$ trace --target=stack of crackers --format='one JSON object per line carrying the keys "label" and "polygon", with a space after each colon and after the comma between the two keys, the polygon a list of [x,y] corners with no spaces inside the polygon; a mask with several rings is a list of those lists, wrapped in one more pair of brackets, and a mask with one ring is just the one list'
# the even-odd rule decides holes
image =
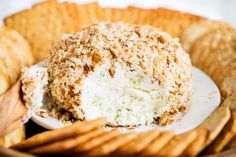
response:
{"label": "stack of crackers", "polygon": [[58,130],[52,131],[48,131],[34,136],[16,145],[11,148],[38,155],[49,155],[78,156],[80,155],[85,156],[132,156],[136,155],[145,156],[179,156],[183,155],[188,156],[194,156],[200,152],[204,143],[206,142],[208,133],[206,129],[195,129],[188,132],[177,135],[174,135],[174,133],[169,131],[164,132],[160,132],[157,130],[152,130],[145,132],[138,133],[134,132],[122,133],[118,130],[114,129],[110,131],[106,131],[101,127],[107,123],[104,119],[98,119],[93,121],[81,122],[77,122],[72,125]]}
{"label": "stack of crackers", "polygon": [[207,128],[211,131],[211,135],[208,140],[208,144],[211,145],[203,152],[208,153],[218,153],[224,149],[231,148],[235,148],[236,144],[236,30],[231,26],[223,22],[217,21],[202,21],[194,25],[185,31],[181,37],[181,41],[186,51],[190,53],[192,63],[207,73],[216,83],[220,89],[222,97],[222,105],[200,126]]}
{"label": "stack of crackers", "polygon": [[173,36],[178,37],[182,34],[183,31],[191,25],[198,22],[204,18],[197,16],[189,14],[171,10],[159,8],[150,10],[132,7],[126,9],[104,8],[99,7],[98,3],[94,3],[83,5],[79,5],[75,3],[63,2],[65,3],[59,3],[53,0],[43,2],[32,7],[31,9],[25,10],[9,17],[4,20],[4,24],[8,27],[18,31],[21,34],[28,40],[31,45],[32,50],[37,62],[48,56],[48,50],[54,42],[60,39],[61,35],[65,33],[78,32],[82,27],[101,21],[120,21],[132,23],[137,24],[148,25],[152,25],[157,27],[169,33]]}
{"label": "stack of crackers", "polygon": [[[222,96],[222,102],[219,108],[213,113],[197,128],[187,132],[177,135],[170,131],[162,132],[155,130],[139,133],[132,132],[126,133],[122,133],[115,129],[111,131],[106,131],[102,128],[107,122],[103,119],[99,119],[91,121],[78,122],[65,128],[53,131],[49,131],[38,134],[12,147],[14,149],[38,155],[58,155],[73,156],[77,155],[94,156],[131,156],[135,155],[144,156],[197,156],[199,153],[206,154],[218,153],[226,149],[236,148],[236,58],[236,30],[224,22],[211,21],[198,16],[162,8],[156,9],[142,9],[134,7],[129,7],[125,9],[105,8],[100,8],[97,3],[82,5],[66,2],[62,3],[52,0],[35,5],[31,8],[6,18],[4,21],[5,26],[0,31],[0,54],[6,61],[6,65],[2,66],[0,61],[0,67],[5,67],[0,70],[0,91],[5,92],[16,80],[20,73],[19,70],[21,66],[30,65],[35,61],[37,62],[47,57],[49,47],[65,33],[77,32],[84,26],[101,21],[122,21],[136,24],[151,25],[159,28],[175,37],[179,37],[186,51],[190,53],[193,64],[200,68],[210,75],[215,81],[220,89]],[[6,96],[3,95],[1,100],[5,100]],[[7,37],[2,39],[4,32]],[[20,47],[18,51],[13,47]],[[2,53],[1,49],[9,53]],[[13,91],[17,91],[16,85]],[[14,61],[14,65],[9,61]],[[7,94],[15,92],[7,92]]]}
{"label": "stack of crackers", "polygon": [[23,117],[26,113],[26,109],[24,105],[19,96],[20,94],[20,83],[17,84],[7,93],[3,95],[17,80],[20,76],[21,71],[20,71],[23,66],[31,66],[34,62],[34,58],[29,44],[27,40],[15,30],[2,26],[0,29],[0,116],[1,114],[0,123],[0,146],[9,146],[19,142],[25,138],[24,128],[21,121]]}

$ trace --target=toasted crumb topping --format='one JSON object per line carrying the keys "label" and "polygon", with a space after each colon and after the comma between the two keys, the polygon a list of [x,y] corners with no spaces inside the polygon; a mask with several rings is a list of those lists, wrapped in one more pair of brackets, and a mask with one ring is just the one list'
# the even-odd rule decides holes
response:
{"label": "toasted crumb topping", "polygon": [[43,118],[48,118],[49,116],[49,115],[46,109],[38,109],[40,110],[36,112],[37,115]]}

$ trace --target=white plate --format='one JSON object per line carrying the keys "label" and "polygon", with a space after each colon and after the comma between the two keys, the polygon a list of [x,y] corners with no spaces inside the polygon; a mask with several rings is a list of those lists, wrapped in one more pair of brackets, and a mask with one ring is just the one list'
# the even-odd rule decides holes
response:
{"label": "white plate", "polygon": [[[193,84],[193,90],[192,88],[193,94],[192,99],[189,110],[187,111],[185,115],[181,116],[180,119],[177,120],[170,125],[163,127],[155,125],[156,126],[144,126],[133,129],[136,131],[143,131],[148,130],[152,128],[157,128],[160,130],[173,130],[176,134],[181,133],[194,128],[198,126],[200,124],[219,106],[220,102],[220,93],[218,88],[212,79],[203,72],[194,66],[192,69],[193,75],[192,86]],[[60,121],[56,119],[51,117],[43,118],[33,113],[32,120],[41,126],[47,129],[51,130],[61,128],[64,126]],[[50,98],[46,96],[44,98],[44,104],[50,103]],[[41,108],[47,109],[45,105]]]}

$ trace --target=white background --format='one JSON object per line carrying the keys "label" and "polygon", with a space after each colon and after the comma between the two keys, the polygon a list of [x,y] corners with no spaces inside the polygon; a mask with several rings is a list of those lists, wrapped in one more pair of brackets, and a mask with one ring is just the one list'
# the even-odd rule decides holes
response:
{"label": "white background", "polygon": [[[236,0],[98,0],[100,5],[102,6],[111,7],[126,7],[129,5],[137,6],[147,8],[154,8],[162,6],[187,12],[189,12],[208,17],[214,19],[218,19],[223,20],[231,24],[236,27]],[[31,7],[34,4],[43,0],[0,0],[0,24],[2,23],[2,19],[7,16],[12,14],[23,9]],[[81,3],[86,3],[94,1],[95,0],[67,0],[70,1]]]}

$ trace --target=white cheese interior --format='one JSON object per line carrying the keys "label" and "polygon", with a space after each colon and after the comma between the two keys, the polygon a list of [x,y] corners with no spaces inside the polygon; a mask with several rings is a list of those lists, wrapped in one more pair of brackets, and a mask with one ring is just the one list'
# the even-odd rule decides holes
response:
{"label": "white cheese interior", "polygon": [[23,68],[22,71],[22,89],[24,94],[23,98],[25,102],[26,107],[34,113],[39,110],[42,105],[43,105],[42,102],[45,89],[43,89],[47,86],[48,82],[48,78],[47,69],[48,68],[37,65],[35,65],[29,68]]}
{"label": "white cheese interior", "polygon": [[100,117],[105,117],[111,124],[116,125],[128,126],[135,125],[140,125],[151,124],[154,120],[154,118],[162,115],[169,107],[164,88],[159,85],[159,81],[146,75],[147,74],[142,73],[140,69],[131,68],[122,63],[117,62],[112,66],[116,69],[113,78],[110,76],[109,71],[111,64],[108,60],[106,63],[95,70],[95,72],[90,72],[86,78],[83,83],[81,99],[81,107],[85,113],[86,119],[94,119]]}

